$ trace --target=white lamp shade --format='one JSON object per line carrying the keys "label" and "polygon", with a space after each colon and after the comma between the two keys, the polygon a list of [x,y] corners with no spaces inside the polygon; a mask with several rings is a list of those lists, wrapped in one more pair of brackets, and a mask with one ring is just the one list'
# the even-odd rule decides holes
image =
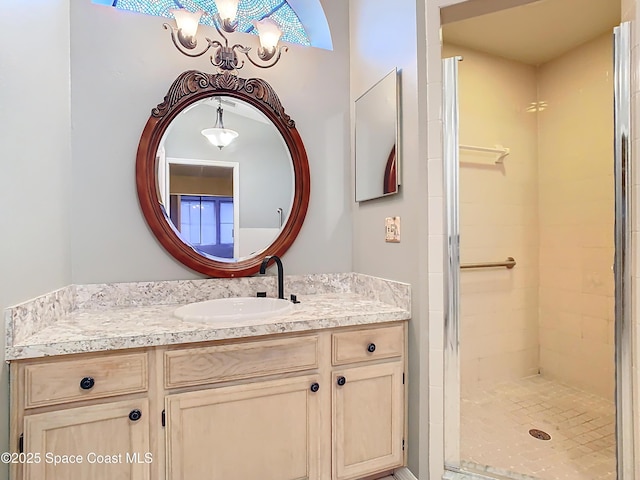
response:
{"label": "white lamp shade", "polygon": [[216,7],[220,16],[221,20],[226,20],[231,23],[235,20],[237,13],[238,5],[240,0],[215,0]]}
{"label": "white lamp shade", "polygon": [[203,11],[191,12],[185,9],[172,9],[171,12],[176,20],[177,26],[181,30],[184,37],[195,37],[198,27],[200,19],[204,12]]}
{"label": "white lamp shade", "polygon": [[204,129],[201,133],[214,145],[221,149],[229,145],[234,139],[238,137],[238,132],[229,129],[221,128],[210,128]]}
{"label": "white lamp shade", "polygon": [[260,21],[254,21],[254,25],[258,32],[262,48],[266,50],[272,50],[276,48],[282,33],[282,31],[276,22],[269,18],[266,18]]}

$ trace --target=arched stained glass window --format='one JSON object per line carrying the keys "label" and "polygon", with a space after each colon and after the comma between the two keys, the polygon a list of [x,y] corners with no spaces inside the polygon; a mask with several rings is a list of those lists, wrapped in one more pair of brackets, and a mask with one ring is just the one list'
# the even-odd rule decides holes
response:
{"label": "arched stained glass window", "polygon": [[[282,40],[291,43],[309,46],[310,42],[304,27],[296,14],[286,0],[240,0],[238,10],[238,17],[239,21],[237,31],[242,32],[257,34],[251,21],[269,17],[276,21],[283,31]],[[192,11],[202,10],[209,13],[201,18],[200,24],[213,26],[213,15],[218,12],[214,0],[114,0],[110,3],[114,8],[142,13],[149,15],[173,18],[170,9],[183,8]]]}

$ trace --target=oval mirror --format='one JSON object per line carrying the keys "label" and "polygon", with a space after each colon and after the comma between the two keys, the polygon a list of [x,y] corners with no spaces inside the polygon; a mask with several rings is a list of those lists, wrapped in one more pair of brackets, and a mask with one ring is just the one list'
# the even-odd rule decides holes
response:
{"label": "oval mirror", "polygon": [[309,172],[307,156],[294,122],[285,112],[274,90],[262,79],[243,79],[227,72],[219,74],[189,71],[182,74],[173,84],[163,102],[153,110],[142,135],[137,155],[136,174],[139,201],[146,220],[154,234],[169,253],[188,267],[210,276],[229,277],[250,275],[258,271],[263,257],[267,255],[283,255],[293,242],[303,223],[309,200]]}

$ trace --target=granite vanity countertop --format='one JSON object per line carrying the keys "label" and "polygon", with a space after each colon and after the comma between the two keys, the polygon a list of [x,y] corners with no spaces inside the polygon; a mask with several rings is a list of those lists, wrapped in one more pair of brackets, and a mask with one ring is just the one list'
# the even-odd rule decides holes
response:
{"label": "granite vanity countertop", "polygon": [[407,309],[354,293],[325,293],[297,296],[300,301],[290,313],[265,319],[236,322],[205,322],[185,321],[173,316],[173,312],[180,304],[166,305],[121,307],[106,309],[77,309],[63,316],[54,323],[7,347],[5,360],[13,360],[79,353],[117,350],[122,349],[187,343],[258,336],[281,333],[307,331],[345,326],[370,324],[409,319],[411,314]]}

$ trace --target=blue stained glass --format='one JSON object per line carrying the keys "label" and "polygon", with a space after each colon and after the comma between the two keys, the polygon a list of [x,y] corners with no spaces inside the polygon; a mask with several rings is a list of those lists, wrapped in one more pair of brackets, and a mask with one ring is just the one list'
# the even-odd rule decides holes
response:
{"label": "blue stained glass", "polygon": [[[308,46],[310,42],[305,30],[297,15],[285,0],[240,0],[238,10],[239,21],[237,31],[257,34],[253,26],[252,21],[269,17],[278,23],[283,32],[282,41]],[[170,12],[171,9],[182,8],[192,11],[202,10],[208,13],[201,18],[200,24],[213,26],[213,16],[217,11],[214,0],[114,0],[113,6],[119,9],[169,18],[173,18]]]}

